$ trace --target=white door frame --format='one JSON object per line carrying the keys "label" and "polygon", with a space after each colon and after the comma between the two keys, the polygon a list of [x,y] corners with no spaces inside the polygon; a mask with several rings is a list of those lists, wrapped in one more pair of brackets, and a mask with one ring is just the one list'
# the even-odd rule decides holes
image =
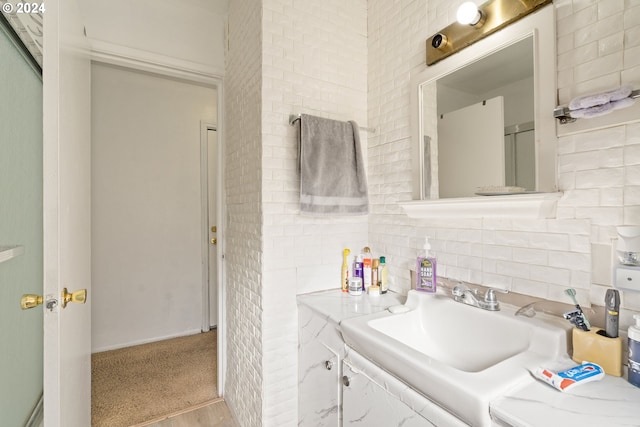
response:
{"label": "white door frame", "polygon": [[[201,189],[201,230],[203,238],[201,244],[202,286],[202,332],[209,331],[211,325],[210,312],[210,278],[209,253],[210,247],[209,238],[210,234],[209,229],[210,226],[208,213],[210,193],[209,188],[208,139],[208,131],[217,131],[216,124],[200,121],[200,167]],[[221,179],[217,165],[215,165],[216,171],[216,198],[218,199],[219,183]],[[220,200],[216,200],[216,218],[219,218],[219,213],[218,204]],[[221,250],[217,251],[218,264],[221,264],[220,254]],[[222,229],[219,226],[217,233],[221,233]],[[215,281],[220,282],[219,274]]]}
{"label": "white door frame", "polygon": [[170,60],[170,62],[162,62],[158,60],[133,58],[127,51],[118,51],[113,45],[111,51],[93,49],[90,59],[94,62],[119,66],[130,69],[149,72],[168,77],[176,78],[186,82],[209,86],[217,88],[217,123],[216,127],[218,148],[218,186],[219,190],[217,196],[218,232],[218,300],[217,351],[218,381],[217,388],[219,396],[224,397],[224,391],[226,367],[226,324],[225,297],[226,293],[225,252],[225,230],[227,206],[224,179],[225,174],[224,167],[224,130],[222,125],[224,121],[224,81],[222,76],[196,69],[189,62],[173,58],[162,57],[162,61]]}

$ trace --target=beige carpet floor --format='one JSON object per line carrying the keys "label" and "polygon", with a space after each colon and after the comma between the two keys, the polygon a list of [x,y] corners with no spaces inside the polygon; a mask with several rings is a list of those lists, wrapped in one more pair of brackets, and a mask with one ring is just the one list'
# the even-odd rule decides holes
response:
{"label": "beige carpet floor", "polygon": [[217,359],[216,355],[217,343],[216,330],[210,332],[94,354],[92,356],[92,427],[126,427],[137,424],[217,398]]}

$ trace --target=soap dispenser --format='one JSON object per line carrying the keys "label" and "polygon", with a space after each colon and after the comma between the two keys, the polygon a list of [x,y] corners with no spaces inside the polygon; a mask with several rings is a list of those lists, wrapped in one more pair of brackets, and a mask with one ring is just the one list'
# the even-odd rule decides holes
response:
{"label": "soap dispenser", "polygon": [[628,330],[628,381],[637,387],[640,387],[640,314],[635,314],[633,317],[636,325],[631,325]]}
{"label": "soap dispenser", "polygon": [[435,258],[430,255],[430,245],[427,237],[425,240],[424,249],[425,257],[417,257],[416,272],[416,290],[434,293],[436,292],[436,284],[437,280],[436,269],[437,264]]}

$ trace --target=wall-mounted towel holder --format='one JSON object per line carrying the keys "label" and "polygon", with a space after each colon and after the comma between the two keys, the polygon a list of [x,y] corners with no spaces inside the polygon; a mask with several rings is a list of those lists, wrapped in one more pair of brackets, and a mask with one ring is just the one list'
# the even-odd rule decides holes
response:
{"label": "wall-mounted towel holder", "polygon": [[[290,114],[289,117],[289,124],[293,126],[295,123],[301,119],[301,114]],[[375,128],[371,128],[359,126],[360,130],[367,131],[365,132],[375,133],[376,129]]]}
{"label": "wall-mounted towel holder", "polygon": [[[574,122],[578,119],[571,116],[571,111],[568,106],[559,106],[554,109],[554,118],[558,119],[560,124],[565,124]],[[629,98],[634,99],[640,97],[640,90],[636,89],[637,90],[633,90],[629,96]]]}

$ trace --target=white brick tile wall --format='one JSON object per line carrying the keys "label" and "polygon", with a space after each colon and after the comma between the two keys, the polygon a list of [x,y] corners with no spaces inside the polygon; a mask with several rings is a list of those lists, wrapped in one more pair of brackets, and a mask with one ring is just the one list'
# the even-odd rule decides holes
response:
{"label": "white brick tile wall", "polygon": [[573,1],[573,13],[568,13],[564,16],[557,18],[557,36],[564,36],[573,33],[596,23],[598,16],[597,5],[591,5],[588,7],[581,9],[577,6],[577,1]]}
{"label": "white brick tile wall", "polygon": [[[368,216],[341,218],[304,216],[299,213],[299,179],[297,169],[297,141],[296,128],[288,125],[289,114],[307,113],[340,120],[355,120],[360,126],[367,127],[367,2],[363,0],[344,3],[336,0],[318,1],[264,0],[262,55],[262,169],[262,204],[264,246],[263,261],[263,329],[262,333],[264,405],[262,415],[262,426],[297,426],[297,361],[290,356],[297,354],[296,294],[340,287],[340,267],[343,248],[349,247],[354,255],[367,245]],[[359,131],[363,147],[367,153],[367,132]],[[382,151],[368,161],[373,163],[390,154]],[[376,187],[376,175],[369,174],[370,187]],[[408,157],[389,158],[394,162],[408,162]],[[372,244],[375,253],[381,249]]]}
{"label": "white brick tile wall", "polygon": [[226,308],[227,338],[227,364],[225,396],[239,423],[244,426],[261,426],[263,402],[262,355],[262,262],[261,173],[261,79],[261,3],[257,0],[232,1],[229,6],[229,47],[226,58],[225,100],[226,110],[225,116],[226,184],[228,215],[226,264],[227,282]]}
{"label": "white brick tile wall", "polygon": [[598,18],[602,20],[607,17],[624,11],[625,0],[609,0],[603,1],[598,2]]}
{"label": "white brick tile wall", "polygon": [[573,8],[574,12],[577,12],[585,8],[591,7],[596,5],[600,1],[598,0],[573,0]]}
{"label": "white brick tile wall", "polygon": [[[609,244],[617,224],[640,224],[640,123],[564,137],[558,143],[558,184],[565,193],[558,206],[558,220],[411,220],[397,207],[397,202],[411,199],[409,85],[411,73],[424,69],[424,40],[452,21],[460,1],[432,0],[356,0],[351,2],[299,0],[237,0],[229,4],[229,41],[225,84],[228,229],[227,278],[228,365],[226,398],[242,426],[293,426],[297,424],[297,336],[295,295],[299,293],[337,287],[342,248],[351,247],[353,254],[369,243],[376,254],[386,254],[392,288],[403,291],[410,287],[408,273],[428,236],[442,276],[511,289],[517,292],[566,302],[565,287],[574,286],[583,305],[602,298],[605,287],[590,284],[591,243]],[[640,2],[636,0],[555,0],[558,32],[558,98],[563,104],[574,96],[627,83],[640,87]],[[299,185],[295,128],[288,126],[288,114],[304,112],[342,120],[355,119],[360,125],[375,128],[375,133],[360,132],[367,154],[371,207],[370,216],[339,219],[301,216],[298,209]],[[640,299],[624,297],[624,306],[640,309]]]}
{"label": "white brick tile wall", "polygon": [[626,48],[631,48],[640,45],[640,26],[634,26],[624,31],[624,36],[623,43]]}
{"label": "white brick tile wall", "polygon": [[604,56],[622,49],[624,45],[624,32],[618,31],[613,34],[607,37],[600,39],[598,43],[598,56]]}
{"label": "white brick tile wall", "polygon": [[[383,228],[386,233],[409,237],[410,248],[389,246],[389,263],[403,267],[390,268],[394,288],[405,290],[410,286],[404,269],[412,265],[412,259],[422,252],[423,237],[428,236],[438,261],[439,274],[455,279],[476,278],[481,284],[502,285],[518,292],[565,302],[564,289],[571,286],[585,290],[578,293],[584,304],[589,304],[589,298],[602,292],[590,292],[591,243],[609,244],[617,224],[640,224],[640,193],[640,148],[640,122],[561,138],[558,143],[558,184],[564,195],[559,203],[556,220],[527,221],[486,219],[466,224],[463,232],[453,220],[409,220],[400,210],[382,200],[374,205],[370,219],[371,241],[385,240],[378,230]],[[369,139],[371,165],[376,167],[376,192],[393,192],[406,198],[411,189],[410,167],[401,172],[374,149],[382,145],[388,153],[403,153],[410,145],[410,137],[401,131],[409,129],[407,81],[411,74],[424,69],[424,42],[430,35],[451,22],[459,2],[440,0],[420,0],[389,3],[382,0],[369,0],[369,125],[380,131]],[[555,0],[558,42],[558,85],[559,101],[566,104],[574,96],[611,88],[626,82],[640,88],[640,55],[634,50],[640,46],[639,1]],[[468,232],[473,232],[475,246],[466,246]]]}
{"label": "white brick tile wall", "polygon": [[561,19],[565,18],[573,13],[573,0],[554,0],[554,6],[556,9],[556,19],[559,23]]}
{"label": "white brick tile wall", "polygon": [[595,79],[612,75],[612,73],[617,73],[623,70],[623,52],[615,52],[607,55],[578,65],[574,67],[574,79],[576,83],[581,83],[590,81]]}
{"label": "white brick tile wall", "polygon": [[[230,47],[227,56],[227,77],[225,94],[227,106],[227,187],[229,219],[227,266],[228,280],[229,369],[227,373],[227,398],[241,425],[297,426],[297,323],[295,298],[297,293],[339,287],[341,253],[344,247],[350,247],[356,253],[367,244],[368,217],[328,218],[300,216],[299,208],[299,179],[297,173],[297,131],[287,123],[289,114],[308,113],[343,120],[354,120],[367,127],[367,4],[365,0],[344,3],[334,0],[325,2],[280,0],[231,2],[229,16]],[[367,134],[361,131],[361,137],[366,154]],[[394,158],[395,162],[408,162],[407,156]]]}
{"label": "white brick tile wall", "polygon": [[596,25],[591,25],[577,29],[574,33],[574,45],[577,47],[590,43],[605,40],[610,36],[619,34],[621,36],[623,35],[622,31],[624,22],[622,11],[621,11],[610,16],[603,17],[598,12]]}

